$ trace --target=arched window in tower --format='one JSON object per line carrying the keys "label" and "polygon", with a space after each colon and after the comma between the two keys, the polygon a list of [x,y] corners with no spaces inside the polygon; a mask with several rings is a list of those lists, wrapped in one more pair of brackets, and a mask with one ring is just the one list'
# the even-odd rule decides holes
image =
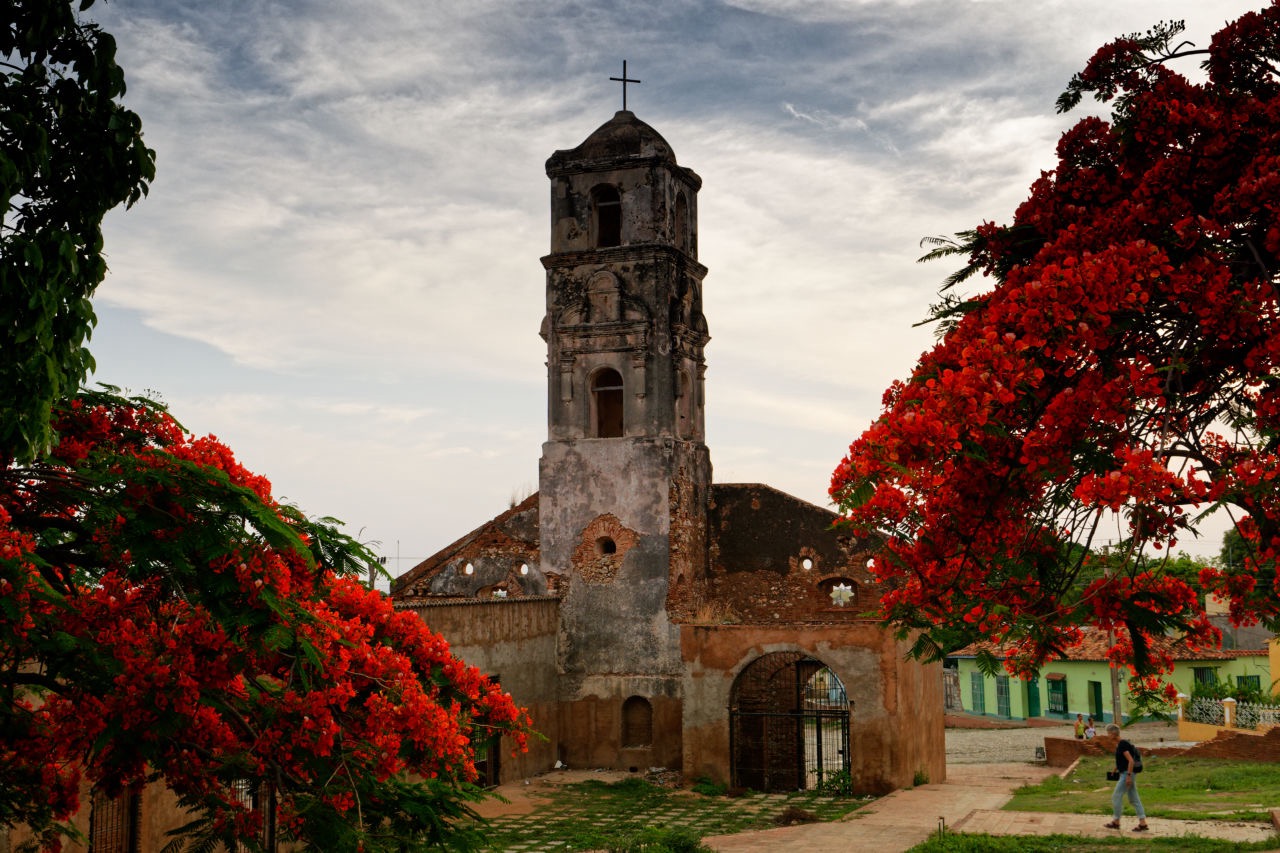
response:
{"label": "arched window in tower", "polygon": [[622,727],[621,738],[623,748],[648,747],[652,745],[653,733],[652,706],[648,700],[639,696],[630,696],[622,705]]}
{"label": "arched window in tower", "polygon": [[619,437],[624,436],[624,423],[623,410],[624,392],[622,376],[613,368],[606,368],[596,373],[592,378],[591,387],[594,412],[594,437],[600,438]]}
{"label": "arched window in tower", "polygon": [[677,247],[686,252],[690,251],[690,238],[688,222],[688,204],[685,196],[682,192],[677,195],[675,206],[674,241]]}
{"label": "arched window in tower", "polygon": [[591,194],[593,210],[595,247],[599,248],[612,247],[621,245],[621,204],[619,192],[615,187],[608,185],[599,185],[593,189]]}

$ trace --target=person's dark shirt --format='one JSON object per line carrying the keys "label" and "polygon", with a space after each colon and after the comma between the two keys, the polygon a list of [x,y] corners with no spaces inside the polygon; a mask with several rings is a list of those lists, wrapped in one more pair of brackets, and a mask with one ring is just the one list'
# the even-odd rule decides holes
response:
{"label": "person's dark shirt", "polygon": [[1115,751],[1115,760],[1117,768],[1121,773],[1125,773],[1129,771],[1130,767],[1129,761],[1126,756],[1126,752],[1134,755],[1136,764],[1136,749],[1129,741],[1122,739],[1118,741]]}

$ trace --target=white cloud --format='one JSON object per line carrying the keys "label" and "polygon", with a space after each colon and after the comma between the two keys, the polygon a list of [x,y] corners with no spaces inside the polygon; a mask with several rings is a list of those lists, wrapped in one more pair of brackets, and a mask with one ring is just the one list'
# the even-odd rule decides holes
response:
{"label": "white cloud", "polygon": [[1009,217],[1071,119],[1051,114],[1057,92],[1102,41],[1168,17],[1186,17],[1196,39],[1255,2],[1047,0],[1026,3],[937,0],[742,0],[653,4],[552,1],[532,3],[387,0],[358,4],[175,4],[164,0],[118,0],[91,10],[118,39],[129,95],[160,158],[152,197],[107,221],[110,276],[97,301],[103,320],[93,338],[103,380],[160,388],[190,428],[215,432],[308,511],[338,515],[390,546],[399,539],[415,561],[505,508],[512,494],[535,482],[545,423],[545,348],[537,333],[545,298],[540,256],[548,250],[548,191],[542,164],[555,149],[574,147],[617,109],[621,58],[644,83],[631,90],[632,105],[705,180],[699,203],[701,260],[707,264],[709,439],[718,477],[767,482],[822,504],[828,475],[851,440],[878,414],[881,391],[932,343],[931,330],[914,328],[950,268],[915,264],[921,238]]}

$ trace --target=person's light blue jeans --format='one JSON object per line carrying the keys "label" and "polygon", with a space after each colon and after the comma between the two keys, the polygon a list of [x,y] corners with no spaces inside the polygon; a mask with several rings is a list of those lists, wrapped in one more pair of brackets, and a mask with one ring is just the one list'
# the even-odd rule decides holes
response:
{"label": "person's light blue jeans", "polygon": [[1114,820],[1119,821],[1122,814],[1124,797],[1127,791],[1128,797],[1136,812],[1137,817],[1141,820],[1145,820],[1145,811],[1137,789],[1136,774],[1133,778],[1132,785],[1127,784],[1126,776],[1122,772],[1121,777],[1117,782],[1112,797]]}

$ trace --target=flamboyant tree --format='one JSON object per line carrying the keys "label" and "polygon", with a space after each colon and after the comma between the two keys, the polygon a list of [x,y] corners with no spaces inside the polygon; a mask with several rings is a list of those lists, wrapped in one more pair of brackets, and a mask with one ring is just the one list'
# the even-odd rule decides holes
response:
{"label": "flamboyant tree", "polygon": [[264,824],[274,824],[273,839],[299,841],[305,849],[395,851],[472,845],[477,755],[505,735],[516,750],[524,747],[529,718],[487,678],[451,655],[443,639],[353,578],[373,557],[330,519],[313,520],[272,498],[268,481],[245,470],[217,439],[191,437],[153,400],[77,390],[94,365],[85,345],[95,318],[89,298],[106,273],[100,224],[106,211],[144,196],[155,166],[136,115],[118,104],[125,85],[110,35],[80,18],[69,0],[8,0],[0,8],[0,180],[6,206],[0,225],[0,833],[24,824],[42,849],[58,850],[86,783],[110,795],[151,782],[168,786],[191,815],[170,849],[260,850],[269,839]]}
{"label": "flamboyant tree", "polygon": [[370,555],[324,520],[312,521],[272,499],[268,482],[240,466],[226,447],[212,437],[192,438],[155,402],[101,393],[84,393],[52,413],[59,442],[48,456],[0,478],[0,823],[28,823],[54,848],[60,826],[77,808],[81,778],[111,794],[157,780],[172,789],[193,818],[177,842],[222,839],[228,849],[259,849],[265,812],[252,809],[244,791],[270,791],[277,817],[276,835],[325,850],[405,850],[433,844],[466,846],[477,751],[508,733],[518,749],[524,741],[528,718],[482,673],[461,663],[415,614],[395,612],[388,599],[328,567],[366,565]]}
{"label": "flamboyant tree", "polygon": [[[1280,306],[1280,4],[1227,24],[1204,49],[1178,40],[1182,24],[1169,22],[1101,48],[1058,100],[1059,111],[1073,109],[1087,93],[1111,105],[1110,120],[1084,117],[1058,143],[1056,168],[1041,175],[1009,225],[987,223],[942,242],[927,257],[966,255],[969,264],[948,280],[930,318],[940,323],[940,343],[921,357],[910,378],[887,389],[882,416],[854,442],[833,475],[831,490],[850,528],[884,543],[872,567],[882,583],[882,618],[919,636],[914,653],[931,658],[980,639],[1006,650],[1006,668],[1029,674],[1079,639],[1086,625],[1114,633],[1113,660],[1132,667],[1131,690],[1149,695],[1170,663],[1150,647],[1150,638],[1173,631],[1201,644],[1217,641],[1195,590],[1163,565],[1167,549],[1194,531],[1208,510],[1230,514],[1250,548],[1230,573],[1206,568],[1199,583],[1229,599],[1234,619],[1280,625],[1276,565],[1280,544]],[[972,296],[955,295],[954,286],[979,272],[993,280],[991,290]],[[1106,573],[1089,569],[1102,544],[1108,545]],[[1198,61],[1204,76],[1195,82],[1180,72]]]}

